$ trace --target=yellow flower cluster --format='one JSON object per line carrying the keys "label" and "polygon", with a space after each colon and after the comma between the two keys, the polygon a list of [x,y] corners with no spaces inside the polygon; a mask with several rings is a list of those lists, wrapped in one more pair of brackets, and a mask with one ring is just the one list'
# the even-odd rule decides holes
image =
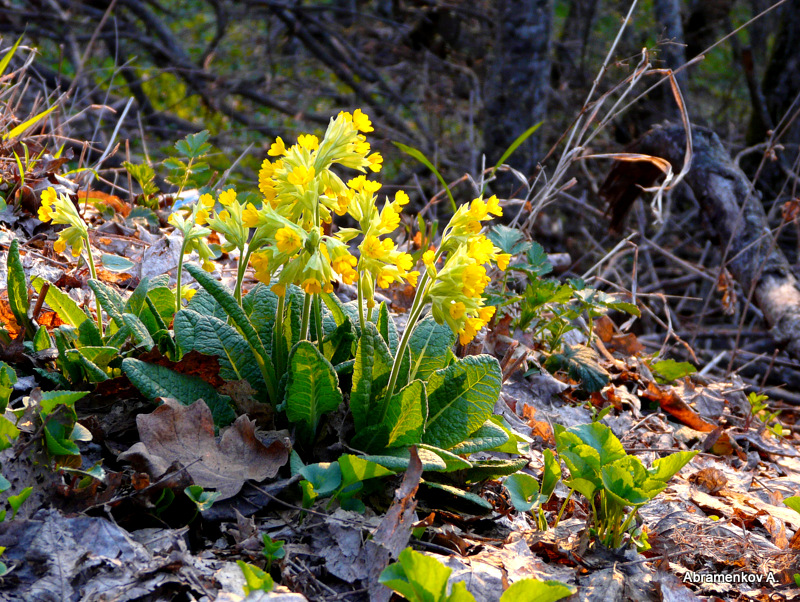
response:
{"label": "yellow flower cluster", "polygon": [[[490,280],[485,266],[493,262],[502,270],[506,270],[511,255],[502,253],[488,238],[481,234],[482,222],[503,214],[497,198],[493,196],[485,201],[480,197],[459,208],[444,231],[441,246],[438,252],[429,249],[423,255],[423,262],[432,283],[426,297],[432,304],[432,313],[437,322],[445,322],[458,334],[461,344],[468,344],[491,319],[496,307],[484,305],[482,295]],[[435,265],[437,260],[446,250],[448,254],[444,266],[437,272]]]}
{"label": "yellow flower cluster", "polygon": [[59,253],[63,253],[69,245],[73,257],[79,257],[82,251],[88,235],[87,227],[71,200],[65,194],[57,194],[54,188],[50,187],[43,191],[41,195],[41,205],[38,212],[39,219],[44,222],[50,221],[54,224],[64,224],[70,226],[60,232],[59,237],[54,244],[54,250]]}
{"label": "yellow flower cluster", "polygon": [[213,272],[215,267],[212,260],[216,256],[209,246],[207,239],[212,230],[202,226],[209,220],[209,212],[215,203],[211,195],[204,194],[194,206],[184,215],[175,211],[169,215],[168,222],[181,232],[184,238],[183,254],[187,255],[197,250],[203,269],[209,272]]}
{"label": "yellow flower cluster", "polygon": [[[418,273],[409,271],[413,262],[410,255],[397,250],[392,240],[379,238],[395,231],[400,223],[400,214],[409,197],[403,192],[398,192],[393,202],[386,202],[382,210],[377,209],[375,195],[382,186],[360,174],[346,183],[330,168],[339,165],[366,173],[380,171],[383,160],[379,153],[372,153],[365,135],[373,130],[370,119],[359,109],[352,113],[343,112],[331,120],[322,140],[311,134],[300,135],[295,145],[289,146],[279,137],[267,152],[275,161],[264,160],[259,175],[259,189],[265,198],[260,210],[249,204],[245,210],[244,221],[247,226],[258,228],[250,242],[257,279],[269,283],[281,267],[274,290],[281,295],[288,284],[297,284],[310,293],[332,290],[332,282],[337,279],[347,284],[356,283],[359,272],[364,274],[368,300],[372,298],[375,283],[382,287],[405,279],[415,284]],[[321,226],[332,221],[333,214],[340,215],[350,214],[359,224],[360,228],[340,230],[332,236],[324,235]],[[350,252],[347,242],[361,235],[361,263]]]}

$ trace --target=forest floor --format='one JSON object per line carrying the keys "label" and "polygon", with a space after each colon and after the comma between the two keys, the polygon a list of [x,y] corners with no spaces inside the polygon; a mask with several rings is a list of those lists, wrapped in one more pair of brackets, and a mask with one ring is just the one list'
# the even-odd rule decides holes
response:
{"label": "forest floor", "polygon": [[[374,591],[377,573],[370,539],[382,533],[384,545],[406,541],[413,529],[412,546],[433,556],[452,569],[451,582],[463,580],[478,601],[496,601],[507,586],[525,577],[560,581],[577,588],[571,600],[800,600],[796,577],[800,569],[800,513],[783,505],[783,499],[800,494],[797,407],[784,406],[782,437],[765,427],[737,380],[718,381],[696,373],[668,381],[655,377],[641,356],[644,349],[633,334],[619,335],[609,318],[596,321],[594,346],[611,382],[600,391],[586,396],[565,373],[524,375],[531,339],[496,328],[485,336],[483,350],[503,359],[504,383],[495,410],[529,443],[524,471],[538,477],[543,469],[543,450],[555,448],[553,423],[568,427],[592,422],[605,407],[601,422],[611,428],[627,451],[648,465],[666,452],[695,449],[701,451],[638,516],[650,547],[640,554],[633,548],[610,550],[594,543],[588,528],[589,507],[571,498],[557,527],[539,530],[535,514],[515,510],[501,481],[489,479],[470,489],[480,500],[459,498],[420,483],[420,470],[387,480],[383,500],[398,491],[389,509],[378,494],[362,514],[325,501],[303,509],[298,481],[285,466],[270,478],[259,477],[259,466],[276,458],[262,455],[277,438],[290,439],[290,433],[261,432],[269,420],[250,411],[258,430],[239,428],[226,443],[216,438],[202,407],[170,404],[160,412],[121,376],[102,383],[76,405],[78,421],[92,433],[92,442],[79,444],[84,467],[104,466],[103,479],[86,479],[87,472],[51,470],[52,460],[42,452],[41,432],[27,432],[0,456],[0,465],[14,492],[32,485],[33,491],[14,519],[0,524],[0,543],[8,570],[0,583],[0,600],[240,600],[245,582],[236,559],[265,567],[264,534],[283,543],[284,554],[268,568],[279,586],[271,593],[253,592],[247,600],[367,600]],[[142,277],[174,273],[181,243],[164,229],[160,234],[116,220],[104,220],[89,206],[95,228],[92,241],[99,264],[106,253],[129,260],[97,274],[125,298]],[[29,279],[38,276],[63,288],[77,301],[88,299],[88,270],[56,257],[42,235],[33,235],[36,217],[7,209],[0,217],[0,264],[4,270],[11,240],[19,237],[22,264]],[[200,513],[179,494],[193,481],[228,493]],[[194,356],[181,362],[182,370],[217,384],[219,367],[212,357]],[[11,396],[11,409],[40,394],[41,378],[33,374],[19,379]],[[561,482],[543,509],[546,522],[551,526],[569,491]],[[45,305],[36,316],[40,324],[58,326],[59,316]],[[5,293],[0,306],[7,329],[14,325]],[[232,279],[233,258],[222,261],[223,280]],[[484,452],[481,459],[509,459],[509,454]],[[352,292],[343,287],[339,292],[345,302]],[[402,302],[394,306],[402,322]],[[31,361],[19,355],[19,366]]]}

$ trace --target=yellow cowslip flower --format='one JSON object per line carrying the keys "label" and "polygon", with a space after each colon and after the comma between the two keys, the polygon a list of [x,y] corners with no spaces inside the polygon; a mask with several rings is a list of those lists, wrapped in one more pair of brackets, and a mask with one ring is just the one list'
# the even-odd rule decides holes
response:
{"label": "yellow cowslip flower", "polygon": [[410,201],[408,194],[402,190],[398,190],[395,195],[394,203],[399,206],[402,207],[409,203]]}
{"label": "yellow cowslip flower", "polygon": [[459,337],[459,341],[462,345],[466,345],[474,339],[478,331],[482,328],[484,324],[479,318],[467,317],[464,326],[461,331],[458,332]]}
{"label": "yellow cowslip flower", "polygon": [[480,320],[482,321],[484,326],[490,322],[496,311],[496,306],[484,306],[478,310]]}
{"label": "yellow cowslip flower", "polygon": [[394,259],[394,265],[402,272],[407,272],[413,265],[413,259],[409,253],[400,252]]}
{"label": "yellow cowslip flower", "polygon": [[271,287],[272,292],[276,294],[279,298],[285,296],[286,290],[286,286],[283,284],[277,283]]}
{"label": "yellow cowslip flower", "polygon": [[424,264],[429,267],[433,267],[436,251],[433,249],[429,249],[423,253],[422,259]]}
{"label": "yellow cowslip flower", "polygon": [[479,235],[468,241],[468,255],[477,261],[477,263],[482,264],[488,263],[490,260],[496,256],[495,248],[492,242],[486,236]]}
{"label": "yellow cowslip flower", "polygon": [[197,290],[189,287],[190,286],[182,286],[180,292],[181,298],[187,301],[191,300],[194,295],[196,294]]}
{"label": "yellow cowslip flower", "polygon": [[469,297],[477,297],[481,295],[491,279],[486,274],[485,267],[475,264],[473,265],[468,265],[464,268],[462,276],[463,280],[463,286],[462,290],[465,295]]}
{"label": "yellow cowslip flower", "polygon": [[361,111],[361,109],[356,109],[352,116],[352,122],[358,131],[365,133],[369,133],[374,131],[372,124],[368,116]]}
{"label": "yellow cowslip flower", "polygon": [[356,191],[364,191],[371,194],[377,193],[383,185],[380,182],[369,180],[364,175],[360,175],[354,178],[353,178],[347,182],[347,186]]}
{"label": "yellow cowslip flower", "polygon": [[280,252],[289,255],[293,253],[302,246],[302,240],[295,231],[289,228],[284,227],[277,230],[275,234],[275,238],[278,249]]}
{"label": "yellow cowslip flower", "polygon": [[417,287],[418,280],[420,275],[419,271],[410,271],[405,274],[405,277],[410,284],[414,287]]}
{"label": "yellow cowslip flower", "polygon": [[214,207],[216,203],[214,199],[211,194],[206,193],[201,195],[199,199],[199,203],[203,206],[210,209]]}
{"label": "yellow cowslip flower", "polygon": [[358,135],[355,142],[352,145],[352,149],[355,153],[360,155],[365,156],[369,153],[370,149],[370,143],[367,141],[365,136]]}
{"label": "yellow cowslip flower", "polygon": [[501,253],[497,254],[496,261],[497,265],[500,270],[505,271],[508,267],[511,258],[511,254]]}
{"label": "yellow cowslip flower", "polygon": [[460,302],[453,301],[449,308],[449,313],[451,317],[455,320],[460,320],[465,313],[466,307],[464,303],[459,301]]}
{"label": "yellow cowslip flower", "polygon": [[54,242],[53,248],[55,252],[60,253],[64,253],[66,249],[66,241],[60,237]]}
{"label": "yellow cowslip flower", "polygon": [[228,210],[221,210],[217,215],[217,217],[220,221],[224,222],[228,222],[232,219]]}
{"label": "yellow cowslip flower", "polygon": [[361,246],[362,254],[366,257],[374,259],[382,259],[385,254],[384,246],[378,237],[370,235],[365,238]]}
{"label": "yellow cowslip flower", "polygon": [[252,203],[247,203],[247,205],[242,212],[242,221],[245,226],[249,228],[256,228],[260,223],[260,213]]}
{"label": "yellow cowslip flower", "polygon": [[53,206],[56,202],[57,196],[54,188],[51,187],[44,190],[41,195],[41,204],[38,213],[39,219],[44,222],[50,221],[53,217]]}
{"label": "yellow cowslip flower", "polygon": [[355,283],[358,277],[358,273],[354,268],[357,263],[357,259],[351,255],[347,255],[335,260],[332,264],[333,269],[338,273],[342,281],[346,284],[351,284]]}
{"label": "yellow cowslip flower", "polygon": [[400,223],[400,216],[391,205],[386,204],[380,214],[380,220],[378,226],[378,231],[382,234],[387,234],[396,230]]}
{"label": "yellow cowslip flower", "polygon": [[196,211],[195,217],[195,223],[202,226],[206,224],[210,216],[209,212],[206,208],[201,208]]}
{"label": "yellow cowslip flower", "polygon": [[307,134],[303,134],[298,137],[298,145],[307,150],[312,151],[319,149],[319,140],[316,135]]}
{"label": "yellow cowslip flower", "polygon": [[236,202],[236,193],[234,189],[231,188],[219,193],[218,199],[221,205],[225,207],[229,207]]}
{"label": "yellow cowslip flower", "polygon": [[474,220],[481,221],[487,219],[488,215],[488,208],[486,203],[480,198],[476,198],[471,202],[469,210],[469,216]]}
{"label": "yellow cowslip flower", "polygon": [[289,183],[299,187],[303,187],[314,179],[315,171],[313,167],[308,168],[302,165],[301,165],[294,168],[291,173],[288,174],[287,179]]}
{"label": "yellow cowslip flower", "polygon": [[322,286],[320,282],[313,278],[309,278],[303,281],[302,286],[303,290],[308,294],[318,294],[323,292]]}
{"label": "yellow cowslip flower", "polygon": [[382,167],[383,158],[379,153],[375,152],[368,156],[367,159],[368,164],[367,167],[372,171],[376,173],[380,171]]}
{"label": "yellow cowslip flower", "polygon": [[486,201],[486,208],[487,212],[493,215],[498,217],[503,215],[503,211],[499,204],[499,200],[497,198],[495,194]]}
{"label": "yellow cowslip flower", "polygon": [[287,150],[283,141],[281,137],[277,137],[275,142],[271,146],[268,152],[268,156],[279,156],[287,154]]}

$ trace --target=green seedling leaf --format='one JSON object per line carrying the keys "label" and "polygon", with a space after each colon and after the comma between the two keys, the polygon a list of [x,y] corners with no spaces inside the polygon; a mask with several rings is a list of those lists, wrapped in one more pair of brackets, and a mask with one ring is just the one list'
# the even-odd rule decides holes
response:
{"label": "green seedling leaf", "polygon": [[598,487],[595,483],[587,479],[579,478],[573,478],[564,481],[565,485],[569,488],[574,490],[581,494],[588,500],[593,500],[594,494]]}
{"label": "green seedling leaf", "polygon": [[27,120],[14,128],[2,136],[2,140],[4,141],[16,138],[21,135],[27,130],[55,110],[60,105],[54,104],[53,106]]}
{"label": "green seedling leaf", "polygon": [[20,432],[16,425],[4,415],[0,415],[0,451],[7,449],[12,446],[14,441],[19,437]]}
{"label": "green seedling leaf", "polygon": [[[45,300],[45,302],[53,309],[61,320],[72,327],[79,328],[84,321],[89,320],[89,316],[85,313],[71,297],[50,283]],[[31,283],[36,292],[40,293],[45,282],[41,277],[34,276]]]}
{"label": "green seedling leaf", "polygon": [[443,449],[448,449],[463,441],[484,424],[492,414],[493,408],[499,396],[502,377],[499,364],[495,358],[487,355],[477,355],[458,360],[448,367],[433,373],[427,383],[429,414],[423,441],[427,443]]}
{"label": "green seedling leaf", "polygon": [[543,123],[542,121],[530,127],[516,138],[503,154],[491,172],[491,176],[494,175],[499,167],[504,164],[507,159],[515,152],[517,148],[527,140],[532,134],[536,132]]}
{"label": "green seedling leaf", "polygon": [[[657,492],[650,495],[650,492],[646,492],[634,485],[633,478],[629,472],[618,466],[612,465],[603,467],[601,472],[603,485],[607,493],[618,503],[623,506],[639,506],[644,504],[652,498]],[[662,489],[667,485],[663,484]]]}
{"label": "green seedling leaf", "polygon": [[559,370],[566,370],[571,378],[581,382],[582,388],[589,392],[599,391],[610,382],[610,377],[607,371],[599,365],[595,354],[592,349],[586,346],[565,344],[563,353],[551,355],[545,363],[545,367],[552,372]]}
{"label": "green seedling leaf", "polygon": [[29,303],[27,282],[19,253],[19,239],[14,239],[10,245],[7,258],[7,275],[8,299],[11,310],[18,325],[25,330],[29,338],[34,335],[34,327],[29,317]]}
{"label": "green seedling leaf", "polygon": [[627,455],[621,443],[608,426],[600,423],[588,423],[590,424],[577,425],[567,429],[556,425],[555,431],[558,451],[580,448],[583,444],[595,450],[598,460],[601,465],[609,464]]}
{"label": "green seedling leaf", "polygon": [[411,602],[464,602],[475,599],[467,592],[467,598],[463,597],[463,582],[459,582],[462,586],[459,593],[455,593],[456,587],[449,596],[447,592],[448,580],[452,570],[439,562],[435,559],[415,551],[410,548],[406,548],[398,555],[398,562],[391,564],[384,569],[379,578],[380,583],[396,592]]}
{"label": "green seedling leaf", "polygon": [[367,322],[358,343],[353,371],[353,384],[350,400],[350,407],[353,417],[357,433],[381,421],[381,416],[376,414],[374,402],[387,385],[391,371],[393,359],[387,346],[377,329],[372,323]]}
{"label": "green seedling leaf", "polygon": [[260,591],[270,592],[274,587],[274,581],[270,575],[264,571],[253,565],[237,559],[237,564],[241,569],[245,579],[244,593],[247,597],[251,592]]}
{"label": "green seedling leaf", "polygon": [[215,426],[219,427],[229,425],[236,417],[230,404],[230,398],[219,394],[213,387],[198,377],[178,373],[166,367],[147,363],[131,358],[127,358],[122,361],[122,370],[130,380],[145,397],[153,401],[159,398],[174,398],[184,405],[189,405],[202,398],[211,410]]}
{"label": "green seedling leaf", "polygon": [[528,512],[538,505],[539,501],[539,485],[536,479],[532,476],[525,473],[517,473],[509,476],[504,482],[504,486],[508,490],[511,503],[518,512]]}
{"label": "green seedling leaf", "polygon": [[35,351],[40,352],[49,349],[53,346],[53,342],[51,337],[46,328],[38,328],[34,334],[33,345]]}
{"label": "green seedling leaf", "polygon": [[511,439],[505,430],[490,420],[488,420],[465,440],[449,449],[451,452],[458,455],[466,455],[480,451],[484,451],[497,448],[502,446]]}
{"label": "green seedling leaf", "polygon": [[419,444],[419,450],[425,449],[439,456],[444,461],[445,465],[443,472],[451,472],[459,470],[471,469],[474,465],[467,460],[449,451],[434,446],[423,444]]}
{"label": "green seedling leaf", "polygon": [[410,337],[408,347],[411,353],[411,378],[428,379],[435,371],[445,368],[449,361],[448,353],[456,342],[457,336],[446,323],[437,324],[433,316],[429,315],[415,325]]}
{"label": "green seedling leaf", "polygon": [[672,382],[676,380],[681,379],[691,374],[696,373],[696,369],[690,362],[677,362],[671,358],[663,361],[656,362],[651,365],[651,369],[659,376],[668,382]]}
{"label": "green seedling leaf", "polygon": [[554,602],[567,597],[575,593],[576,589],[558,581],[552,580],[543,582],[536,579],[522,579],[511,585],[503,594],[499,602]]}
{"label": "green seedling leaf", "polygon": [[312,486],[312,490],[319,496],[326,496],[331,494],[339,488],[342,483],[342,472],[339,462],[332,463],[321,463],[304,466],[299,470],[299,474]]}
{"label": "green seedling leaf", "polygon": [[202,354],[219,357],[220,375],[223,379],[231,381],[247,380],[256,391],[264,390],[264,381],[249,345],[239,332],[225,322],[209,315],[202,315],[191,310],[180,310],[175,316],[173,326],[178,347],[182,355],[194,350]]}
{"label": "green seedling leaf", "polygon": [[492,242],[496,246],[504,253],[515,255],[526,252],[531,246],[531,242],[525,240],[523,233],[518,228],[512,228],[501,224],[493,227],[487,236]]}
{"label": "green seedling leaf", "polygon": [[457,207],[451,191],[443,177],[435,167],[421,151],[406,145],[393,141],[393,144],[399,148],[403,152],[414,158],[430,169],[431,171],[437,178],[445,190],[450,202],[453,213],[457,212]]}
{"label": "green seedling leaf", "polygon": [[667,482],[685,466],[699,451],[683,451],[674,453],[666,457],[655,460],[649,473],[650,478],[662,481]]}
{"label": "green seedling leaf", "polygon": [[269,565],[275,560],[283,559],[287,553],[284,547],[286,541],[282,540],[274,540],[266,533],[261,534],[264,547],[262,551]]}
{"label": "green seedling leaf", "polygon": [[292,350],[288,362],[289,366],[286,390],[286,415],[291,422],[304,424],[310,439],[314,436],[320,419],[324,413],[336,410],[343,401],[343,397],[338,385],[338,378],[330,362],[322,356],[316,346],[308,341],[300,341]]}
{"label": "green seedling leaf", "polygon": [[377,463],[364,458],[348,454],[340,457],[338,461],[342,476],[341,487],[343,489],[355,484],[369,479],[395,475],[396,473],[384,467]]}
{"label": "green seedling leaf", "polygon": [[792,496],[784,499],[783,502],[786,506],[799,513],[800,513],[800,496]]}
{"label": "green seedling leaf", "polygon": [[57,420],[46,420],[43,426],[47,448],[51,455],[58,456],[79,456],[80,452],[79,448],[74,442],[70,440],[69,434],[66,429],[65,425]]}
{"label": "green seedling leaf", "polygon": [[10,489],[11,488],[11,484],[8,480],[4,475],[0,474],[0,493],[4,492]]}
{"label": "green seedling leaf", "polygon": [[198,511],[202,512],[210,509],[215,501],[220,497],[221,493],[214,491],[205,491],[200,485],[193,485],[185,488],[184,492],[187,496],[197,507]]}
{"label": "green seedling leaf", "polygon": [[472,461],[472,468],[468,469],[463,472],[463,480],[467,483],[475,483],[484,481],[489,479],[494,480],[516,473],[527,466],[528,458],[516,458],[514,459],[494,459],[478,461]]}
{"label": "green seedling leaf", "polygon": [[11,366],[4,362],[0,361],[0,414],[4,413],[13,391],[14,385],[17,381],[16,371]]}
{"label": "green seedling leaf", "polygon": [[207,129],[197,133],[188,135],[183,139],[176,142],[174,146],[177,151],[184,157],[191,159],[195,159],[203,156],[209,153],[211,149],[211,145],[207,143],[210,133]]}
{"label": "green seedling leaf", "polygon": [[5,53],[0,61],[0,76],[4,74],[17,50],[23,38],[20,36],[13,46]]}
{"label": "green seedling leaf", "polygon": [[104,253],[101,257],[101,263],[106,270],[119,273],[130,272],[136,265],[134,262],[124,257],[112,254]]}
{"label": "green seedling leaf", "polygon": [[[392,470],[400,472],[408,468],[410,461],[410,453],[407,448],[393,448],[395,449],[386,450],[380,455],[368,455],[363,458]],[[443,460],[441,456],[428,449],[420,447],[417,451],[422,465],[423,471],[442,472],[446,472],[448,468],[447,463]]]}
{"label": "green seedling leaf", "polygon": [[11,519],[15,517],[23,503],[28,499],[34,488],[29,486],[25,488],[17,495],[9,496],[8,503],[12,510]]}
{"label": "green seedling leaf", "polygon": [[561,478],[561,469],[558,461],[553,453],[551,449],[545,449],[543,453],[544,459],[544,467],[541,487],[540,500],[542,504],[546,503],[549,499],[554,491],[557,484]]}
{"label": "green seedling leaf", "polygon": [[90,393],[87,391],[51,391],[42,393],[42,398],[39,403],[40,411],[46,414],[53,412],[58,405],[63,405],[72,408],[77,400],[78,401]]}

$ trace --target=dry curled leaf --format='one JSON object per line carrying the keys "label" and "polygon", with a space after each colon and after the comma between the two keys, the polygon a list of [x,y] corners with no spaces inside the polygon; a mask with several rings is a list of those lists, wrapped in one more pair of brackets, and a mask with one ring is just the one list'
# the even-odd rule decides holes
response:
{"label": "dry curled leaf", "polygon": [[204,488],[216,489],[221,495],[220,499],[230,498],[237,494],[247,479],[258,482],[275,476],[280,468],[289,460],[289,446],[279,438],[267,446],[255,435],[254,423],[245,416],[241,416],[224,431],[219,441],[215,439],[212,415],[205,402],[199,400],[189,406],[184,406],[172,399],[167,399],[164,404],[148,415],[137,416],[137,425],[141,441],[119,457],[136,465],[168,465],[178,461],[184,466],[196,484]]}

